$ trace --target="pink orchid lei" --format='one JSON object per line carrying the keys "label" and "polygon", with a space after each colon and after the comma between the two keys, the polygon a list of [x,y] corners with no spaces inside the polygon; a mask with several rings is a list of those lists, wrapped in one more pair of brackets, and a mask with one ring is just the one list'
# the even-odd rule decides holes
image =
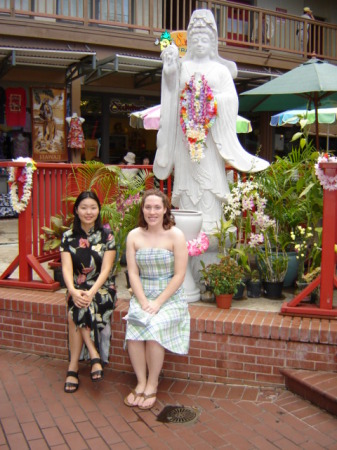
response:
{"label": "pink orchid lei", "polygon": [[207,236],[204,232],[200,232],[197,238],[187,241],[188,254],[191,256],[197,256],[204,253],[208,249],[209,245],[209,240]]}
{"label": "pink orchid lei", "polygon": [[315,172],[318,179],[323,188],[327,190],[337,190],[337,175],[336,175],[332,177],[325,174],[324,170],[319,167],[320,162],[337,162],[337,157],[333,157],[326,153],[321,156],[318,157],[317,162],[315,165]]}
{"label": "pink orchid lei", "polygon": [[217,102],[203,74],[200,80],[196,81],[194,74],[181,93],[180,98],[180,123],[187,140],[187,145],[191,160],[198,163],[204,158],[204,151],[207,135],[215,120],[217,115]]}

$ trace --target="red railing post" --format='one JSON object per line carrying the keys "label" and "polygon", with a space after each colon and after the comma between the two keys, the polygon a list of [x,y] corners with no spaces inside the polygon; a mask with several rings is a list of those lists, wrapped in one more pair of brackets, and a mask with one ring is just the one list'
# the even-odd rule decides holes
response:
{"label": "red railing post", "polygon": [[[18,228],[19,252],[19,279],[24,282],[28,282],[32,280],[32,270],[28,263],[27,256],[32,253],[32,223],[31,219],[32,215],[32,200],[30,200],[25,210],[19,214]],[[21,195],[21,193],[18,194]]]}
{"label": "red railing post", "polygon": [[[323,222],[322,245],[321,274],[302,291],[289,302],[282,305],[280,313],[287,314],[305,316],[337,317],[337,308],[333,308],[333,293],[334,287],[337,287],[337,279],[335,274],[336,268],[336,262],[335,245],[337,242],[337,234],[336,230],[337,224],[337,190],[332,190],[324,189],[323,194]],[[301,303],[304,298],[314,290],[320,285],[320,302],[318,306],[312,304],[308,305]],[[331,162],[320,162],[319,167],[324,170],[325,174],[330,177],[336,177],[337,173],[337,163]]]}

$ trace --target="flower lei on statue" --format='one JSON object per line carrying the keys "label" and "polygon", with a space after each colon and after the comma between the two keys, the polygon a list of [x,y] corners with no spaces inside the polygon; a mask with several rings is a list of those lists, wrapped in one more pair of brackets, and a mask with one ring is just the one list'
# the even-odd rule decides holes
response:
{"label": "flower lei on statue", "polygon": [[[10,198],[13,209],[18,213],[23,212],[26,208],[30,200],[31,196],[33,180],[33,173],[36,169],[35,162],[30,158],[20,157],[12,161],[17,162],[25,162],[27,166],[23,167],[11,167],[9,171],[9,180],[8,180],[10,188]],[[22,194],[20,199],[19,197],[19,187],[22,186]]]}
{"label": "flower lei on statue", "polygon": [[325,174],[324,170],[319,167],[320,162],[337,162],[337,157],[333,157],[326,153],[321,156],[318,157],[317,162],[315,165],[315,172],[318,179],[323,188],[327,190],[337,190],[337,175],[336,175],[332,177]]}
{"label": "flower lei on statue", "polygon": [[208,249],[209,245],[209,240],[207,236],[204,232],[200,232],[197,238],[187,241],[187,245],[188,251],[189,256],[198,256],[204,253]]}
{"label": "flower lei on statue", "polygon": [[206,140],[209,130],[214,123],[217,115],[217,102],[203,74],[197,82],[194,75],[193,75],[181,93],[180,98],[180,123],[187,140],[187,145],[191,160],[198,163],[204,158],[204,150],[206,146]]}

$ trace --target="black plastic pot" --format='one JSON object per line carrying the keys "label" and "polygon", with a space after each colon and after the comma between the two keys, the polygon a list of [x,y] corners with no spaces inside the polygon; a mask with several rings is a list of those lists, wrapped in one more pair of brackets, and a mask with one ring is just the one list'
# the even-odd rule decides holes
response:
{"label": "black plastic pot", "polygon": [[263,281],[263,296],[270,299],[282,299],[283,281],[281,282],[273,282]]}
{"label": "black plastic pot", "polygon": [[243,297],[244,292],[246,284],[243,282],[238,286],[236,294],[233,295],[233,300],[241,300]]}
{"label": "black plastic pot", "polygon": [[260,280],[255,281],[249,280],[246,285],[247,287],[247,296],[250,298],[257,298],[261,297],[262,283]]}

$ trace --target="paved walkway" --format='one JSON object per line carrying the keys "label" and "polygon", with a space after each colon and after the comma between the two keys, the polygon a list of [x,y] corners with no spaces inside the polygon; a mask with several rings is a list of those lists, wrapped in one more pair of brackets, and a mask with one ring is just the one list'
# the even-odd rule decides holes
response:
{"label": "paved walkway", "polygon": [[[300,449],[310,450],[337,449],[337,418],[283,389],[235,386],[161,379],[156,406],[150,411],[142,411],[137,408],[128,408],[123,403],[123,399],[135,382],[133,375],[114,372],[110,369],[105,370],[105,379],[96,385],[89,379],[89,365],[85,363],[81,365],[79,390],[73,395],[63,393],[63,385],[67,362],[0,349],[0,449],[22,450],[27,449],[100,449],[175,449],[235,449],[239,450]],[[157,421],[156,417],[166,405],[182,405],[197,408],[199,415],[196,421],[188,424],[168,424]]]}

